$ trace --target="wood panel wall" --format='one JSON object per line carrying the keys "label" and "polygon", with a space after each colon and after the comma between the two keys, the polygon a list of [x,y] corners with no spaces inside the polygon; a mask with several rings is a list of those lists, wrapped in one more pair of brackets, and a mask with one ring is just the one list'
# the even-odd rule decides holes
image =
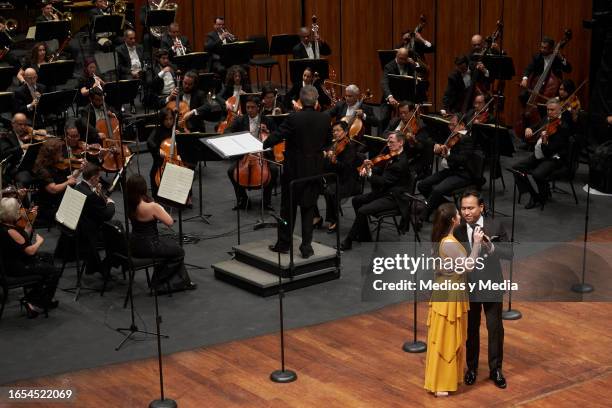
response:
{"label": "wood panel wall", "polygon": [[[205,34],[211,30],[214,16],[225,15],[228,28],[242,39],[254,34],[266,34],[269,39],[275,34],[295,33],[301,24],[303,14],[306,24],[310,25],[312,14],[317,15],[322,38],[329,43],[333,51],[330,61],[337,72],[339,82],[356,82],[362,89],[370,88],[375,95],[375,100],[380,100],[380,70],[376,49],[391,49],[400,42],[402,32],[415,27],[422,13],[428,21],[421,35],[436,45],[436,53],[425,58],[432,69],[429,94],[435,108],[439,109],[449,73],[452,69],[455,56],[469,52],[471,35],[480,31],[485,37],[495,30],[496,22],[503,14],[504,30],[503,47],[514,60],[517,76],[506,84],[506,121],[511,122],[519,111],[518,99],[520,75],[534,53],[538,51],[540,38],[545,35],[559,40],[564,28],[572,28],[574,36],[564,52],[573,67],[573,72],[567,76],[579,84],[588,76],[591,32],[582,28],[582,20],[590,18],[592,10],[591,2],[578,2],[569,0],[321,0],[180,0],[177,20],[197,50],[203,50]],[[588,92],[588,84],[581,93],[583,102]],[[279,82],[278,71],[274,70],[273,81]],[[281,66],[285,68],[285,58],[280,58]],[[145,0],[135,0],[138,7]]]}

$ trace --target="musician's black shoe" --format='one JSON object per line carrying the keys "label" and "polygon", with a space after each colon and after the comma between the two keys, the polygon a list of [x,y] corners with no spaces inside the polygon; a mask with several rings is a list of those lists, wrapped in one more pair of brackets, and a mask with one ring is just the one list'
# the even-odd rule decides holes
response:
{"label": "musician's black shoe", "polygon": [[348,251],[352,249],[352,239],[348,237],[347,236],[340,244],[340,250],[343,251]]}
{"label": "musician's black shoe", "polygon": [[240,210],[247,210],[251,208],[251,205],[249,200],[247,199],[243,200],[240,200],[237,205],[232,208],[233,211]]}
{"label": "musician's black shoe", "polygon": [[282,254],[288,254],[289,252],[289,248],[287,248],[280,246],[277,244],[273,245],[269,245],[268,249],[274,252],[278,252]]}
{"label": "musician's black shoe", "polygon": [[310,244],[308,245],[300,245],[300,249],[301,255],[302,258],[307,259],[312,256],[314,255],[314,251],[311,245]]}
{"label": "musician's black shoe", "polygon": [[477,373],[473,370],[468,369],[465,374],[464,377],[464,383],[467,385],[472,385],[475,383],[477,375]]}
{"label": "musician's black shoe", "polygon": [[489,377],[494,383],[498,388],[505,389],[507,386],[506,380],[503,375],[501,371],[501,369],[497,369],[490,372],[490,376]]}
{"label": "musician's black shoe", "polygon": [[529,201],[525,206],[524,208],[527,209],[531,209],[537,207],[538,205],[542,205],[541,201],[539,199],[532,196]]}

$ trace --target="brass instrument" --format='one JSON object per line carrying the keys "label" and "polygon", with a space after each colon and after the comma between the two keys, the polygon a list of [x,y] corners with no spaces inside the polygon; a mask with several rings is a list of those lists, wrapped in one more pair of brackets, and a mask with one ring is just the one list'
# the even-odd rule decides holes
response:
{"label": "brass instrument", "polygon": [[188,53],[180,38],[178,37],[174,40],[173,51],[174,51],[176,56],[183,56]]}
{"label": "brass instrument", "polygon": [[[151,10],[172,10],[176,12],[178,8],[178,4],[174,2],[166,0],[154,0],[150,5]],[[150,28],[150,33],[155,37],[159,39],[167,32],[168,28],[167,26],[155,26]]]}
{"label": "brass instrument", "polygon": [[222,29],[221,33],[223,34],[224,33],[226,34],[226,38],[229,42],[233,42],[237,39],[236,38],[230,31],[226,29]]}
{"label": "brass instrument", "polygon": [[116,0],[114,4],[112,5],[111,10],[111,14],[114,15],[125,15],[127,8],[126,2],[123,0]]}
{"label": "brass instrument", "polygon": [[7,34],[12,34],[16,31],[18,27],[18,23],[17,20],[13,19],[7,19],[5,23],[6,31]]}
{"label": "brass instrument", "polygon": [[73,16],[71,12],[62,12],[57,9],[54,7],[52,7],[52,11],[56,20],[65,21],[72,21]]}

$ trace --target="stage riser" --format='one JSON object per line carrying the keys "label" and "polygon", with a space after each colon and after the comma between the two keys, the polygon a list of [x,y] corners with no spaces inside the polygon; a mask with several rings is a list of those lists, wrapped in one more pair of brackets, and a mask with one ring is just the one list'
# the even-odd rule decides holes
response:
{"label": "stage riser", "polygon": [[[280,274],[281,277],[286,278],[290,277],[290,270],[288,266],[281,266],[281,269],[278,268],[278,264],[272,264],[255,257],[248,253],[237,250],[235,253],[235,259],[239,261],[277,276]],[[297,276],[319,270],[339,267],[339,260],[338,262],[338,266],[335,258],[331,258],[300,265],[298,266],[294,266],[293,272],[293,276]],[[296,258],[300,256],[299,254],[295,254]]]}

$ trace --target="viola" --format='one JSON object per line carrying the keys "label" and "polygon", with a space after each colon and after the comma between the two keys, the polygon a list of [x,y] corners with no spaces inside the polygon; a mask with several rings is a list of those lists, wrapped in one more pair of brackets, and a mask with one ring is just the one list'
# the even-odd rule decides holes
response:
{"label": "viola", "polygon": [[333,152],[331,156],[330,155],[330,160],[332,164],[336,164],[337,162],[337,156],[341,154],[344,151],[351,141],[351,137],[347,135],[339,139],[340,140],[335,140],[333,144]]}
{"label": "viola", "polygon": [[348,124],[349,130],[348,134],[351,139],[355,138],[359,138],[364,134],[365,128],[362,120],[357,116],[356,111],[360,109],[363,101],[368,99],[372,97],[372,94],[368,88],[365,93],[361,97],[356,104],[353,114],[350,116],[345,116],[340,120],[345,122]]}

